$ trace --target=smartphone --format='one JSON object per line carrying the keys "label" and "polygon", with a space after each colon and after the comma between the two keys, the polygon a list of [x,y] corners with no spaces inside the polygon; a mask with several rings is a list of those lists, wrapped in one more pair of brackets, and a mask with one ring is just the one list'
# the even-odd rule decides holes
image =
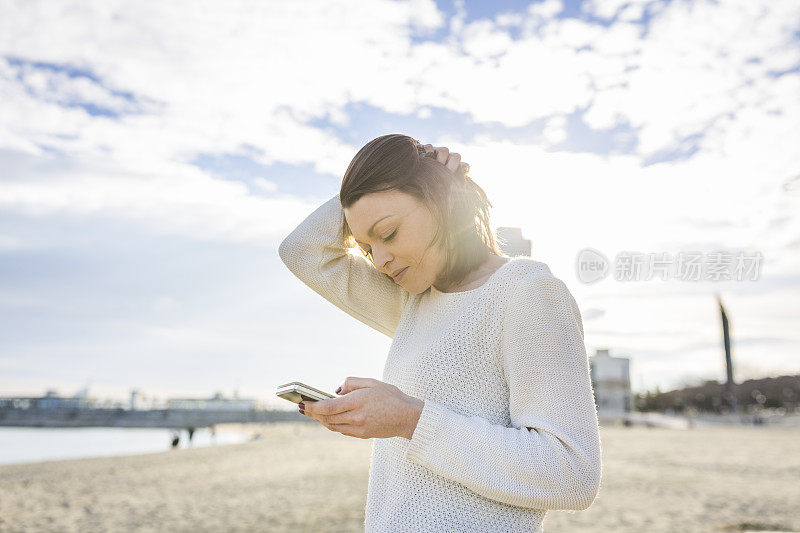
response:
{"label": "smartphone", "polygon": [[295,381],[279,386],[275,395],[297,404],[308,401],[317,401],[332,398],[336,398],[336,396],[322,391],[298,381]]}

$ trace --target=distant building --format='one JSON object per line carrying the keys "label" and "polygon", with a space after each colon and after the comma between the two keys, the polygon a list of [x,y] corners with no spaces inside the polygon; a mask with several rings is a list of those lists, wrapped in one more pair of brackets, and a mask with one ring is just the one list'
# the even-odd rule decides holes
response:
{"label": "distant building", "polygon": [[0,408],[27,409],[91,409],[96,407],[96,403],[94,399],[88,398],[85,393],[74,397],[60,397],[54,389],[48,389],[44,397],[4,397],[0,398]]}
{"label": "distant building", "polygon": [[627,358],[610,356],[608,349],[598,349],[594,356],[590,357],[590,374],[599,416],[617,416],[632,411],[633,399],[631,390],[629,366],[631,361]]}
{"label": "distant building", "polygon": [[504,242],[499,242],[498,245],[505,254],[511,257],[520,256],[526,256],[530,257],[532,252],[531,241],[522,237],[521,228],[515,227],[498,227],[495,234]]}
{"label": "distant building", "polygon": [[129,410],[140,410],[144,408],[142,398],[139,389],[131,389],[130,395]]}
{"label": "distant building", "polygon": [[169,399],[166,406],[170,409],[214,410],[235,411],[241,411],[254,410],[256,407],[256,399],[223,398],[221,394],[217,393],[211,398],[206,399],[186,398],[181,398]]}

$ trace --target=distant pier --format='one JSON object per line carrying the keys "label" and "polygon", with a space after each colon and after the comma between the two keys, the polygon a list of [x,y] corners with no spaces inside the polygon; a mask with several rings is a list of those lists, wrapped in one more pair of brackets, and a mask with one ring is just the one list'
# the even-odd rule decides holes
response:
{"label": "distant pier", "polygon": [[129,408],[125,409],[120,405],[102,406],[94,399],[86,396],[86,391],[72,397],[61,397],[52,389],[43,397],[0,397],[0,427],[46,427],[53,428],[104,427],[194,429],[229,423],[254,423],[296,421],[306,422],[310,419],[294,411],[263,409],[254,399],[225,398],[219,393],[210,398],[172,398],[162,405],[143,408],[139,405],[139,391],[132,389]]}
{"label": "distant pier", "polygon": [[293,421],[308,421],[308,418],[294,411],[264,410],[230,410],[174,409],[128,410],[120,408],[100,408],[84,409],[62,408],[28,408],[0,407],[0,427],[117,427],[140,428],[200,428],[226,423],[255,423]]}

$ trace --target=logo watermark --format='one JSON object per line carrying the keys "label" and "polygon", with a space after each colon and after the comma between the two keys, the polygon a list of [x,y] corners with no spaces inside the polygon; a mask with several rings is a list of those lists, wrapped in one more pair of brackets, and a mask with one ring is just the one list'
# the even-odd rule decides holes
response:
{"label": "logo watermark", "polygon": [[688,281],[739,281],[759,279],[763,255],[760,251],[750,252],[717,251],[713,252],[683,251],[672,254],[665,252],[658,253],[622,251],[614,257],[613,263],[601,252],[592,248],[585,248],[576,255],[576,271],[578,279],[584,283],[590,284],[604,279],[611,273],[616,281],[647,281],[652,279]]}

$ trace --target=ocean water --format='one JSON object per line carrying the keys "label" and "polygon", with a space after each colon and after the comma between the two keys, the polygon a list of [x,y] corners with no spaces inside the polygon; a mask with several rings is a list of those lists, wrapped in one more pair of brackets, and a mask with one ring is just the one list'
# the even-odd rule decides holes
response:
{"label": "ocean water", "polygon": [[[171,449],[173,432],[167,429],[139,428],[34,428],[0,427],[0,464],[16,464],[65,459],[127,455],[165,451]],[[191,447],[198,447],[229,444],[248,441],[250,437],[250,433],[222,432],[218,431],[214,437],[207,428],[201,428],[194,431]],[[184,449],[190,447],[187,431],[181,430],[179,448]]]}

